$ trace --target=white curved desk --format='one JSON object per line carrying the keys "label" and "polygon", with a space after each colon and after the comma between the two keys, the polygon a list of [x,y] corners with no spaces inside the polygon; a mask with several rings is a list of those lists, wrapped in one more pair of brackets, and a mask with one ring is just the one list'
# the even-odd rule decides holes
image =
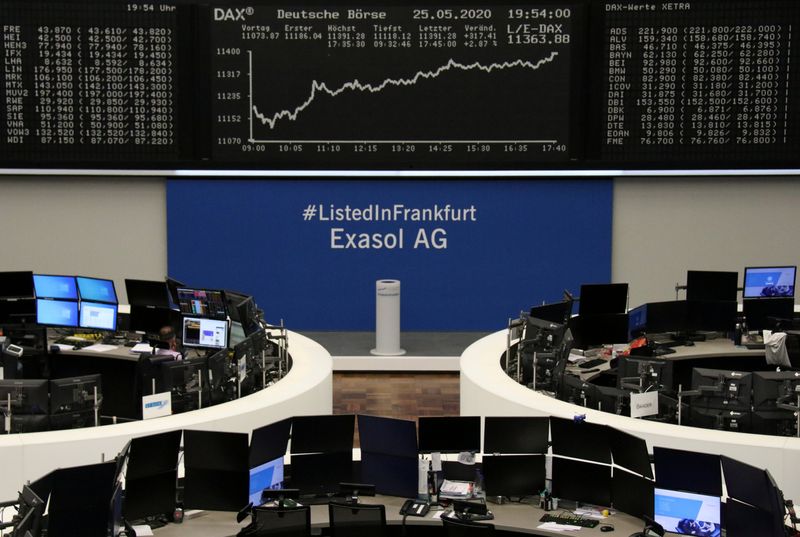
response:
{"label": "white curved desk", "polygon": [[0,436],[0,499],[7,500],[14,499],[22,484],[29,480],[34,480],[57,468],[97,463],[114,457],[131,438],[175,430],[188,429],[249,433],[255,428],[296,415],[319,415],[332,413],[332,360],[330,354],[321,346],[312,340],[294,332],[289,332],[289,351],[293,361],[292,368],[286,376],[272,386],[240,399],[203,409],[161,418],[92,428],[7,435]]}
{"label": "white curved desk", "polygon": [[[461,358],[460,391],[461,416],[553,416],[570,419],[577,414],[586,414],[587,421],[611,426],[645,439],[651,452],[655,446],[726,455],[738,460],[770,471],[787,498],[797,499],[800,495],[800,439],[774,436],[711,430],[635,419],[586,408],[552,398],[516,383],[505,374],[500,364],[501,355],[506,351],[507,335],[505,329],[480,339],[465,350]],[[701,344],[683,354],[683,358],[704,356]]]}

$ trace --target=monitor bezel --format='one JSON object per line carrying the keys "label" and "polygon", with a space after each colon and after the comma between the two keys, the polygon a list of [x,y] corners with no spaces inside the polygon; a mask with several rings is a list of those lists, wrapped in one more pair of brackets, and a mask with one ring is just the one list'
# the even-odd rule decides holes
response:
{"label": "monitor bezel", "polygon": [[[797,265],[785,265],[781,266],[746,266],[744,269],[742,284],[742,299],[755,299],[766,300],[776,298],[782,298],[786,299],[790,298],[794,299],[796,297],[795,290],[797,278]],[[746,286],[748,271],[755,269],[786,269],[789,268],[793,268],[794,270],[792,286],[792,295],[790,296],[769,297],[757,296],[749,296],[746,294],[747,284]]]}
{"label": "monitor bezel", "polygon": [[[112,279],[81,276],[75,276],[77,293],[80,301],[84,301],[92,303],[109,304],[119,305],[119,300],[114,280]],[[91,298],[84,298],[81,290],[80,283],[80,279],[89,280],[111,283],[111,288],[114,294],[114,301],[99,300]]]}

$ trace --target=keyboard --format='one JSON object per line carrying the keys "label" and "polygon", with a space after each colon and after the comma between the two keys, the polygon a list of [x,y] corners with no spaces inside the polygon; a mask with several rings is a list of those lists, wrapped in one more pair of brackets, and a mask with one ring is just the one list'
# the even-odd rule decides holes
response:
{"label": "keyboard", "polygon": [[559,524],[565,524],[583,527],[584,528],[593,528],[600,524],[597,520],[582,517],[574,515],[555,515],[545,514],[538,520],[541,522],[553,522]]}
{"label": "keyboard", "polygon": [[490,511],[485,514],[454,513],[451,516],[459,520],[471,522],[474,521],[484,521],[493,520],[494,518],[493,514]]}
{"label": "keyboard", "polygon": [[600,358],[595,359],[591,359],[581,363],[578,367],[582,369],[589,369],[604,364],[607,360]]}
{"label": "keyboard", "polygon": [[654,348],[653,355],[656,356],[661,356],[669,354],[672,354],[676,352],[676,350],[670,347],[666,347],[661,346]]}

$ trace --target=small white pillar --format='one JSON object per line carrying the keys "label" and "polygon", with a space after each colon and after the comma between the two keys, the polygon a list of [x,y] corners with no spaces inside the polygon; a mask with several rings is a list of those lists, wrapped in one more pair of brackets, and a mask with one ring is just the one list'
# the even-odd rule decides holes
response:
{"label": "small white pillar", "polygon": [[371,350],[371,354],[382,356],[395,356],[404,355],[406,351],[400,347],[400,280],[376,280],[376,347]]}

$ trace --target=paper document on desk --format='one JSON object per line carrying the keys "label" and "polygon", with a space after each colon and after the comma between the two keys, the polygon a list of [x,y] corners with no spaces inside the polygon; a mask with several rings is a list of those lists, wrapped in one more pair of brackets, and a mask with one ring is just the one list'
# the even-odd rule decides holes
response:
{"label": "paper document on desk", "polygon": [[113,345],[99,344],[94,344],[83,348],[83,350],[87,351],[98,352],[108,352],[117,349],[117,346]]}
{"label": "paper document on desk", "polygon": [[154,535],[150,526],[146,525],[131,525],[137,537],[145,537]]}
{"label": "paper document on desk", "polygon": [[561,532],[568,531],[579,531],[583,527],[574,525],[566,524],[559,524],[555,522],[546,522],[539,525],[536,529],[541,529],[551,531]]}
{"label": "paper document on desk", "polygon": [[130,353],[135,354],[140,354],[145,353],[149,354],[152,353],[152,347],[147,343],[139,343],[130,349]]}
{"label": "paper document on desk", "polygon": [[471,495],[473,488],[473,483],[465,481],[451,481],[445,479],[441,485],[440,496],[451,497],[468,497]]}

